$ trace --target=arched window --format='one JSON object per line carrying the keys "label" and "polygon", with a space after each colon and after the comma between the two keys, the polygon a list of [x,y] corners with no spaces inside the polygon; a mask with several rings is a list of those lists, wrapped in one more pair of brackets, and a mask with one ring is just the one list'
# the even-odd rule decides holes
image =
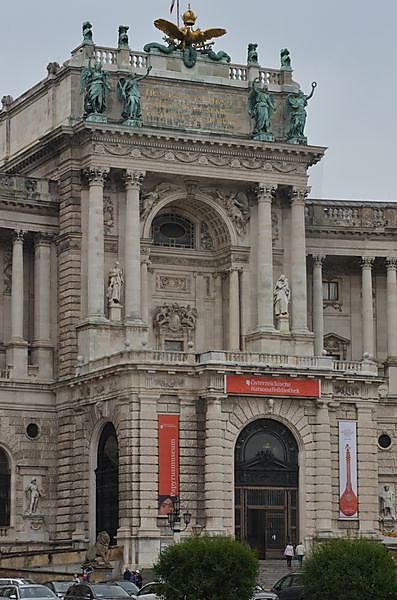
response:
{"label": "arched window", "polygon": [[154,218],[152,226],[153,242],[155,245],[168,247],[181,248],[194,248],[195,242],[195,233],[193,223],[186,218],[176,214],[169,213],[165,214],[160,214]]}
{"label": "arched window", "polygon": [[0,527],[10,527],[10,497],[11,475],[10,467],[8,457],[5,451],[0,447]]}
{"label": "arched window", "polygon": [[96,531],[97,535],[101,531],[107,531],[111,539],[111,544],[115,544],[116,540],[117,530],[119,526],[119,456],[117,436],[114,427],[111,423],[107,423],[104,428],[100,437],[97,454],[96,485]]}

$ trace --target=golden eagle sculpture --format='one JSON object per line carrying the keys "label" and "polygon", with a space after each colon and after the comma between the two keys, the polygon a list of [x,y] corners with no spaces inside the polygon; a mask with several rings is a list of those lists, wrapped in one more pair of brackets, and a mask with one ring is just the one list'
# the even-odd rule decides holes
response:
{"label": "golden eagle sculpture", "polygon": [[202,30],[198,28],[194,30],[193,28],[197,19],[196,15],[194,14],[189,5],[188,10],[182,15],[183,27],[178,28],[177,25],[164,19],[158,19],[154,21],[155,27],[165,33],[168,41],[174,44],[179,49],[183,50],[190,47],[198,49],[205,46],[211,39],[223,36],[226,32],[226,30],[222,28],[213,28]]}

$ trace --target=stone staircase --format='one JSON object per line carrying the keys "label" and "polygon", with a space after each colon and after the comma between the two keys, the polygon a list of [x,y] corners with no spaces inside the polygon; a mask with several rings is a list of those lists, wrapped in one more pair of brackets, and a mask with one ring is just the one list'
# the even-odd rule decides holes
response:
{"label": "stone staircase", "polygon": [[266,590],[270,590],[273,584],[277,582],[280,578],[290,572],[294,572],[300,570],[295,560],[293,561],[291,570],[287,566],[285,560],[279,559],[268,559],[259,561],[260,565],[259,570],[259,575],[258,580],[260,584]]}

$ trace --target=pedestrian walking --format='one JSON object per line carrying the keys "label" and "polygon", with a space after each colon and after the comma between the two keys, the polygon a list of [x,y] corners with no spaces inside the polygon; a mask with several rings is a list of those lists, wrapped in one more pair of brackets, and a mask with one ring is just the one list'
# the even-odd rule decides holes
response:
{"label": "pedestrian walking", "polygon": [[287,561],[287,567],[290,568],[291,568],[292,563],[292,559],[294,556],[294,548],[293,546],[289,541],[286,546],[283,554]]}
{"label": "pedestrian walking", "polygon": [[302,566],[305,553],[305,549],[303,544],[304,543],[300,542],[296,545],[295,552],[295,554],[297,558],[299,567],[300,566],[301,568]]}

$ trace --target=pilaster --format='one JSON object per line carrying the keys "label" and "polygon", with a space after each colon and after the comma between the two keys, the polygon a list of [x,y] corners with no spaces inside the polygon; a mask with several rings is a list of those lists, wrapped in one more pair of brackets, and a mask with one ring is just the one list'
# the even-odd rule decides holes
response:
{"label": "pilaster", "polygon": [[34,336],[32,344],[32,351],[33,363],[39,366],[39,376],[50,380],[53,376],[53,352],[51,336],[51,247],[53,239],[52,235],[40,233],[35,236],[35,257],[34,280]]}
{"label": "pilaster", "polygon": [[306,271],[306,250],[305,217],[305,200],[311,188],[304,187],[302,188],[294,188],[292,193],[291,210],[291,254],[290,277],[292,292],[292,328],[294,333],[307,333],[307,294]]}
{"label": "pilaster", "polygon": [[363,357],[372,361],[374,357],[374,323],[372,287],[372,269],[374,261],[374,257],[362,257],[361,265],[362,269],[362,331]]}
{"label": "pilaster", "polygon": [[325,257],[324,255],[313,255],[313,331],[315,336],[314,343],[315,356],[322,356],[324,348],[324,328],[323,305],[323,297],[322,268]]}
{"label": "pilaster", "polygon": [[205,436],[206,440],[205,447],[205,482],[204,486],[205,494],[206,533],[211,534],[221,534],[224,530],[224,525],[223,521],[224,513],[224,451],[224,425],[221,412],[222,396],[206,396],[206,407]]}
{"label": "pilaster", "polygon": [[260,331],[270,332],[274,331],[273,314],[273,259],[272,236],[272,199],[275,192],[275,188],[271,186],[267,186],[259,183],[257,191],[258,210],[257,219],[257,330]]}
{"label": "pilaster", "polygon": [[141,322],[141,280],[140,271],[141,267],[140,246],[140,218],[139,207],[140,193],[145,173],[127,170],[124,177],[126,193],[125,227],[124,232],[125,252],[124,263],[125,285],[125,321],[133,323],[137,321]]}
{"label": "pilaster", "polygon": [[12,276],[11,299],[11,336],[7,348],[7,365],[12,367],[12,373],[14,378],[22,378],[27,377],[28,351],[28,345],[23,333],[24,315],[24,265],[23,256],[24,232],[18,230],[14,232],[12,252]]}

